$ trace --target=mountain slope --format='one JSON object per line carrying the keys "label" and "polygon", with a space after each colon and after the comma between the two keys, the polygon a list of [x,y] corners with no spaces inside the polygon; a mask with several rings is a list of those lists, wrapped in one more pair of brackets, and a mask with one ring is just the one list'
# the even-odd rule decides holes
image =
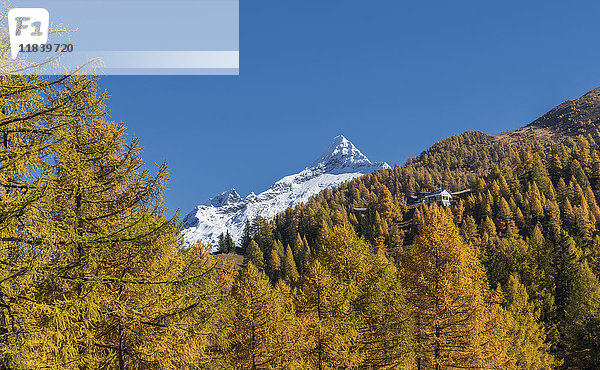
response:
{"label": "mountain slope", "polygon": [[183,235],[186,245],[191,245],[200,240],[216,245],[220,234],[229,230],[235,242],[240,241],[247,220],[252,220],[258,216],[271,219],[289,207],[305,202],[311,197],[325,189],[337,186],[347,181],[376,170],[390,168],[389,164],[382,162],[372,162],[344,137],[340,135],[334,138],[332,142],[322,155],[309,166],[299,173],[284,177],[267,190],[257,195],[253,193],[242,199],[234,189],[222,193],[209,200],[205,204],[196,206],[184,219],[184,225]]}
{"label": "mountain slope", "polygon": [[598,136],[598,128],[600,124],[600,88],[596,88],[577,99],[564,102],[529,124],[524,127],[500,135],[499,137],[513,141],[529,140],[534,139],[543,142],[560,142],[569,137],[574,138],[580,135],[586,136],[590,133],[594,138]]}
{"label": "mountain slope", "polygon": [[[358,233],[374,244],[383,242],[390,251],[412,239],[411,230],[407,231],[405,216],[398,216],[405,212],[405,206],[410,196],[422,191],[428,191],[442,187],[454,192],[468,188],[474,191],[481,190],[481,184],[475,179],[487,176],[490,172],[508,169],[536,177],[542,172],[540,162],[548,155],[557,155],[548,149],[551,144],[564,142],[581,134],[592,136],[577,141],[576,146],[595,146],[599,139],[598,130],[600,123],[600,89],[596,89],[579,99],[563,103],[527,126],[499,136],[495,136],[475,131],[468,131],[439,141],[418,156],[410,159],[402,166],[359,177],[332,190],[318,194],[309,203],[284,211],[277,219],[277,232],[283,244],[298,247],[296,240],[298,234],[307,238],[311,248],[318,247],[320,235],[315,232],[322,223],[322,214],[328,214],[331,220],[325,220],[330,226],[336,220],[342,220],[355,226]],[[588,156],[578,157],[581,166],[600,168],[600,161],[595,161]],[[558,153],[564,154],[572,145],[558,147]],[[581,172],[574,167],[572,175],[582,179]],[[359,217],[356,213],[356,208],[367,209]],[[481,214],[490,213],[489,209],[484,207]],[[502,184],[498,183],[495,187],[507,189]],[[484,204],[479,198],[470,200]],[[312,215],[320,215],[316,222]],[[554,165],[567,162],[562,159]],[[534,144],[534,140],[540,142],[541,146]],[[595,171],[596,178],[600,177],[599,172]],[[487,198],[498,192],[492,192]]]}

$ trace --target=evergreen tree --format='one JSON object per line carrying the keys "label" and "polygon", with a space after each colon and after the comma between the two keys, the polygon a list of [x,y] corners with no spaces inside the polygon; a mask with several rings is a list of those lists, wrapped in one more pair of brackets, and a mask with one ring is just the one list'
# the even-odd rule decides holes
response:
{"label": "evergreen tree", "polygon": [[586,254],[586,259],[588,262],[588,264],[596,276],[600,276],[600,236],[596,235],[593,240],[593,242]]}
{"label": "evergreen tree", "polygon": [[226,236],[227,243],[228,247],[228,253],[234,253],[236,248],[235,243],[228,229]]}
{"label": "evergreen tree", "polygon": [[221,242],[219,246],[222,251],[222,253],[231,253],[235,252],[235,244],[229,230],[227,230],[226,234],[221,234],[222,238],[222,250],[221,247]]}
{"label": "evergreen tree", "polygon": [[247,220],[244,228],[240,246],[242,250],[242,254],[244,254],[245,256],[246,250],[252,240],[253,237],[251,233],[251,227],[250,222],[251,221]]}
{"label": "evergreen tree", "polygon": [[578,269],[573,283],[573,287],[565,309],[562,344],[565,361],[565,367],[570,368],[591,369],[597,367],[600,362],[600,322],[600,282],[585,261]]}
{"label": "evergreen tree", "polygon": [[227,253],[226,251],[225,238],[225,234],[223,233],[221,233],[218,238],[218,245],[217,252],[220,253]]}
{"label": "evergreen tree", "polygon": [[302,240],[302,246],[296,261],[297,261],[297,267],[300,274],[301,274],[305,273],[308,265],[309,264],[312,252],[310,247],[305,237]]}
{"label": "evergreen tree", "polygon": [[559,315],[562,317],[572,288],[575,275],[577,271],[579,258],[581,257],[581,251],[577,246],[573,238],[569,237],[567,233],[563,233],[555,247],[554,260],[555,279],[556,283],[555,299]]}
{"label": "evergreen tree", "polygon": [[265,267],[265,263],[262,252],[260,250],[257,243],[253,239],[249,244],[249,245],[244,256],[244,265],[249,265],[247,264],[252,263],[259,271],[263,271]]}

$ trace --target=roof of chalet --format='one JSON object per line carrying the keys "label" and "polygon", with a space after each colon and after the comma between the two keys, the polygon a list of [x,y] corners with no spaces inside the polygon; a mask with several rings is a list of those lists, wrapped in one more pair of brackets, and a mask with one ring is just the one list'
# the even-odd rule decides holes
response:
{"label": "roof of chalet", "polygon": [[451,193],[447,190],[443,188],[439,188],[429,192],[420,192],[419,191],[418,196],[423,197],[428,197],[443,194],[441,193],[446,192],[451,195]]}

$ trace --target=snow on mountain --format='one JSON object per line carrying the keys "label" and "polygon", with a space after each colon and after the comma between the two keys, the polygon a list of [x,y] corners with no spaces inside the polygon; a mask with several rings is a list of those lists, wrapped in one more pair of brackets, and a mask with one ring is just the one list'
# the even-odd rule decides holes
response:
{"label": "snow on mountain", "polygon": [[235,189],[230,190],[222,193],[208,200],[204,205],[207,206],[220,207],[237,203],[241,201],[242,199]]}
{"label": "snow on mountain", "polygon": [[359,168],[372,165],[369,159],[363,154],[348,140],[344,136],[340,135],[335,137],[332,142],[322,155],[308,167],[322,169],[327,172],[336,172],[345,171],[350,168]]}
{"label": "snow on mountain", "polygon": [[310,198],[326,188],[332,188],[352,179],[379,169],[391,168],[386,162],[373,163],[343,136],[339,134],[332,142],[322,155],[309,166],[299,173],[287,176],[278,181],[269,189],[257,195],[253,193],[242,199],[234,188],[212,198],[202,205],[198,205],[188,214],[184,218],[184,225],[183,236],[186,245],[191,245],[200,240],[210,243],[213,247],[217,245],[219,235],[229,230],[235,242],[239,243],[247,220],[252,220],[258,216],[271,219],[289,207],[306,202]]}

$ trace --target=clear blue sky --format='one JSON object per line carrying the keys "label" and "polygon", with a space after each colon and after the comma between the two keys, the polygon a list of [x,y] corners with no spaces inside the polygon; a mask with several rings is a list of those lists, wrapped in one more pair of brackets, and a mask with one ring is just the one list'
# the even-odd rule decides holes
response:
{"label": "clear blue sky", "polygon": [[195,205],[222,191],[234,187],[243,195],[264,190],[282,176],[299,171],[319,156],[334,136],[342,133],[372,160],[400,164],[443,138],[469,130],[497,133],[522,126],[567,99],[575,98],[600,85],[600,26],[600,1],[502,1],[334,1],[313,0],[295,1],[240,1],[240,76],[150,77],[104,77],[100,85],[112,95],[108,103],[113,120],[125,122],[131,133],[139,137],[144,147],[144,159],[150,164],[167,159],[173,176],[166,194],[167,207],[187,213]]}

